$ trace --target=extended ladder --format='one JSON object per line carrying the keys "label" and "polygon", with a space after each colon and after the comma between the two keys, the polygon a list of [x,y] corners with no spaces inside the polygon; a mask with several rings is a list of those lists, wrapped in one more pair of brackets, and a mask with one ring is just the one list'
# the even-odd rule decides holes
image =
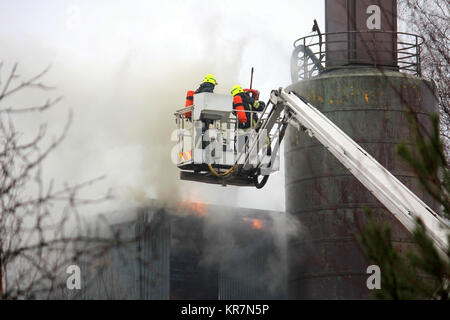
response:
{"label": "extended ladder", "polygon": [[440,249],[445,253],[448,247],[448,241],[447,234],[449,226],[445,220],[435,212],[368,153],[324,115],[305,99],[297,96],[293,93],[288,93],[281,88],[277,91],[273,91],[271,95],[271,101],[276,109],[283,109],[291,115],[291,119],[296,121],[299,125],[303,126],[310,135],[314,137],[334,155],[383,205],[410,231],[414,230],[416,216],[422,220],[428,233]]}

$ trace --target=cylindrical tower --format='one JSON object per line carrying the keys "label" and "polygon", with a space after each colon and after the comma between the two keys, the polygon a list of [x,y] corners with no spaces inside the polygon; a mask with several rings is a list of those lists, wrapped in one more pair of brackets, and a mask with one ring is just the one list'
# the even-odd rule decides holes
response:
{"label": "cylindrical tower", "polygon": [[[289,244],[289,298],[300,299],[369,299],[369,291],[366,286],[368,264],[365,260],[356,236],[367,221],[366,212],[369,208],[376,220],[391,225],[394,244],[401,250],[411,245],[409,233],[370,193],[367,189],[316,140],[301,132],[289,127],[285,141],[285,166],[286,210],[298,218],[304,228],[304,232]],[[419,77],[419,60],[416,40],[412,41],[415,52],[411,64],[405,65],[400,58],[406,50],[396,44],[398,33],[392,30],[380,38],[389,38],[396,42],[390,54],[392,63],[383,55],[384,63],[381,69],[376,44],[366,30],[352,30],[352,37],[346,32],[342,37],[349,46],[342,46],[348,52],[340,55],[337,49],[333,50],[332,61],[323,62],[329,58],[315,60],[312,55],[319,56],[328,49],[323,49],[330,37],[329,33],[325,34],[326,40],[316,44],[321,47],[316,50],[306,45],[295,53],[294,59],[298,59],[301,66],[294,72],[302,79],[286,89],[306,98],[432,208],[437,210],[438,206],[421,188],[412,170],[399,158],[396,147],[399,143],[404,142],[412,145],[414,140],[407,115],[412,111],[426,128],[430,126],[429,114],[437,112],[431,84]],[[372,55],[362,55],[354,51],[354,38],[363,41],[356,45],[364,49],[364,39],[370,39]],[[363,61],[342,61],[343,56],[347,57],[364,56]],[[392,8],[392,1],[383,0],[380,6],[384,5]],[[348,6],[348,14],[358,14],[354,7]],[[327,20],[330,15],[328,3],[336,5],[336,1],[327,1]],[[304,64],[307,59],[312,61],[310,65]],[[364,33],[364,37],[359,38],[359,33]],[[341,1],[348,5],[351,1]],[[337,39],[337,34],[333,34],[333,39]],[[362,12],[369,12],[364,7]]]}

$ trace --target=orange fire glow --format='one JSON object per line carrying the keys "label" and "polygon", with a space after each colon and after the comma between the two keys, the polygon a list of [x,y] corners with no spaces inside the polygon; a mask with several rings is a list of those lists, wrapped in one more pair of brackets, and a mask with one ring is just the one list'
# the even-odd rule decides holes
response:
{"label": "orange fire glow", "polygon": [[244,218],[243,220],[247,222],[251,225],[251,227],[257,230],[261,230],[264,226],[264,222],[262,220],[258,219],[255,218],[255,219]]}
{"label": "orange fire glow", "polygon": [[184,210],[192,212],[195,216],[203,217],[206,216],[206,205],[202,203],[198,202],[195,202],[183,201],[180,203],[180,207]]}
{"label": "orange fire glow", "polygon": [[263,222],[261,220],[257,219],[253,219],[252,225],[253,227],[254,228],[258,230],[262,229],[263,227]]}

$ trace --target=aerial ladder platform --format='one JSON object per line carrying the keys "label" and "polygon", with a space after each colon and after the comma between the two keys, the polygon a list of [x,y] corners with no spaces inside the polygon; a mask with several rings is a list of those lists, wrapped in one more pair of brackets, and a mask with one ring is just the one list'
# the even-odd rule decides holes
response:
{"label": "aerial ladder platform", "polygon": [[[351,138],[304,98],[281,88],[272,92],[269,102],[265,107],[255,127],[245,131],[238,129],[236,118],[233,114],[231,96],[206,93],[194,95],[194,106],[179,110],[175,113],[178,130],[178,166],[180,170],[180,179],[208,183],[227,185],[264,187],[270,175],[279,171],[279,149],[288,125],[292,125],[300,130],[306,131],[310,137],[316,138],[341,163],[411,232],[415,229],[417,217],[421,219],[428,233],[441,251],[445,253],[448,247],[448,238],[449,224],[445,219],[435,212]],[[187,112],[193,112],[190,120],[185,117]]]}

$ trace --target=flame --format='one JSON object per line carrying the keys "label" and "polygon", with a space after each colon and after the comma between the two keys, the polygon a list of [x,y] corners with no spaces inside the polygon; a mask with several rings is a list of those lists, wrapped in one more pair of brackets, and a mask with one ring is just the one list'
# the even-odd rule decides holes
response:
{"label": "flame", "polygon": [[243,218],[243,220],[247,222],[251,225],[253,229],[260,230],[264,227],[264,222],[262,220],[258,219],[254,218],[256,219]]}
{"label": "flame", "polygon": [[198,202],[196,202],[182,201],[180,204],[180,208],[184,210],[189,211],[195,215],[195,216],[204,217],[206,216],[206,205],[202,203]]}
{"label": "flame", "polygon": [[252,224],[253,228],[258,229],[256,230],[261,230],[263,227],[263,221],[262,221],[258,219],[253,219],[253,223]]}
{"label": "flame", "polygon": [[178,210],[186,214],[190,214],[199,217],[205,217],[207,213],[208,205],[202,202],[201,197],[200,191],[197,187],[193,187],[186,190],[187,191],[184,196],[184,200],[181,201],[178,206]]}

